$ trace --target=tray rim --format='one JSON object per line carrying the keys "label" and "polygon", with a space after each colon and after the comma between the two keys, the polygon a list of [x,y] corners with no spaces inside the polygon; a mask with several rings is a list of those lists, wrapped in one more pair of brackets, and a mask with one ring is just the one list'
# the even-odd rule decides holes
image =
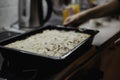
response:
{"label": "tray rim", "polygon": [[[78,49],[80,46],[83,45],[86,41],[89,40],[90,38],[93,38],[99,31],[96,30],[90,30],[90,31],[94,31],[95,33],[94,35],[90,35],[90,34],[89,35],[91,36],[82,42],[80,43],[76,46],[74,48],[69,51],[67,53],[65,53],[66,54],[60,57],[55,57],[55,56],[45,56],[41,54],[35,53],[34,52],[26,51],[25,50],[19,50],[20,49],[8,48],[8,47],[4,47],[4,45],[1,45],[1,43],[4,43],[5,41],[12,40],[14,38],[25,36],[25,34],[28,34],[37,31],[37,30],[40,30],[46,28],[52,27],[57,29],[57,28],[60,28],[60,29],[67,29],[71,31],[71,30],[74,31],[76,30],[80,32],[85,31],[85,30],[89,30],[89,29],[83,29],[82,27],[81,29],[73,28],[72,27],[63,27],[63,26],[60,26],[58,25],[58,26],[51,26],[50,24],[49,26],[44,26],[44,27],[42,27],[36,30],[33,30],[25,33],[27,33],[22,34],[12,37],[0,42],[0,47],[1,49],[5,49],[5,50],[12,50],[12,51],[17,51],[17,52],[24,53],[24,54],[29,54],[29,55],[40,56],[40,57],[50,58],[50,59],[54,59],[54,60],[62,60],[65,59],[68,56],[73,53],[72,52],[74,52],[75,50]],[[87,34],[86,32],[85,34]],[[37,33],[34,33],[37,34]],[[45,29],[46,30],[46,29]],[[72,29],[73,29],[73,30]],[[16,40],[17,41],[17,40]],[[13,41],[14,42],[14,41]]]}

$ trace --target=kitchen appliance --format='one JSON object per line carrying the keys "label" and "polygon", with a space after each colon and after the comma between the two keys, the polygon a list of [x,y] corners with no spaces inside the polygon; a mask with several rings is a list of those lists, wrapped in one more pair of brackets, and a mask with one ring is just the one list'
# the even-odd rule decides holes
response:
{"label": "kitchen appliance", "polygon": [[19,17],[18,22],[20,29],[21,27],[24,28],[36,28],[41,26],[47,22],[51,16],[52,10],[52,1],[50,0],[19,0],[19,4],[18,9],[19,7],[18,13]]}

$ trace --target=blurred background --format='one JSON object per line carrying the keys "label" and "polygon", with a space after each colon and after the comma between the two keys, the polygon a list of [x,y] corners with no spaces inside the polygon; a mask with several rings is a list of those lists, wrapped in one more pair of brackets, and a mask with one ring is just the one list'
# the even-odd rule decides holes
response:
{"label": "blurred background", "polygon": [[9,26],[18,19],[18,14],[17,16],[18,10],[17,12],[18,8],[18,0],[0,0],[0,28],[1,28],[5,26]]}
{"label": "blurred background", "polygon": [[[9,26],[13,23],[18,20],[18,0],[0,0],[0,28],[4,27]],[[79,0],[80,2],[81,7],[85,8],[89,8],[88,5],[87,1],[89,0]],[[95,3],[97,5],[105,3],[107,1],[111,1],[109,0],[90,0],[94,2],[92,3]],[[53,18],[52,16],[51,18]]]}

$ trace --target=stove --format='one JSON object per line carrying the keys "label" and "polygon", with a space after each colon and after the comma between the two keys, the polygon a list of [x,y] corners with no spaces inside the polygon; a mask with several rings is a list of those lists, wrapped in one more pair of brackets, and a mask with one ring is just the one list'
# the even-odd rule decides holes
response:
{"label": "stove", "polygon": [[0,32],[0,41],[2,41],[9,38],[19,35],[20,33],[13,32],[7,31],[2,31],[4,32]]}

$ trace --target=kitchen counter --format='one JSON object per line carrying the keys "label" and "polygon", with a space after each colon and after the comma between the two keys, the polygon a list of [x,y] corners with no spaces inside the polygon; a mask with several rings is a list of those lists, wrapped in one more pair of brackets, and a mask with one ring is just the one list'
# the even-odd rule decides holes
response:
{"label": "kitchen counter", "polygon": [[[102,19],[91,20],[87,23],[84,24],[79,27],[81,28],[85,28],[89,29],[98,30],[99,32],[95,37],[92,44],[97,46],[101,46],[102,45],[106,42],[116,34],[120,32],[120,21],[116,20],[106,21],[105,18],[100,18]],[[101,24],[99,26],[95,24],[97,23],[95,22],[99,22]]]}

